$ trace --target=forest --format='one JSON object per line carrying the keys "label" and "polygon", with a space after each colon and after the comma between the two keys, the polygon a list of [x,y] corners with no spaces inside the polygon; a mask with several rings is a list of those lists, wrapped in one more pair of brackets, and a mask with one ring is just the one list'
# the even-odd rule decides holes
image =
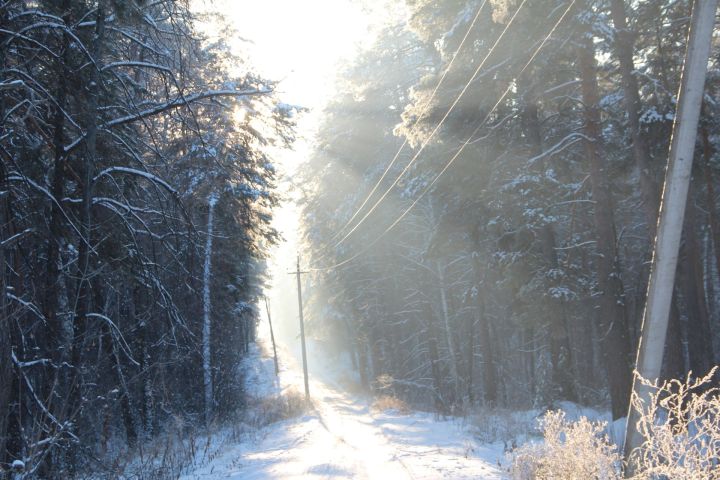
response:
{"label": "forest", "polygon": [[[318,134],[318,145],[303,181],[305,234],[320,291],[313,300],[313,324],[352,352],[367,387],[387,390],[415,404],[450,413],[479,403],[515,409],[566,401],[610,404],[614,419],[626,416],[663,182],[690,19],[689,1],[651,1],[628,5],[621,0],[591,1],[480,2],[408,0],[409,21],[385,28],[372,48],[344,69],[340,91],[329,106]],[[718,362],[720,350],[720,225],[718,221],[718,42],[713,38],[664,360],[664,378],[683,378],[689,370],[702,377]]]}
{"label": "forest", "polygon": [[[297,477],[263,465],[251,478],[398,478],[393,471],[415,478],[398,453],[412,441],[392,439],[377,419],[437,427],[450,419],[488,418],[501,412],[543,412],[546,448],[581,434],[598,441],[609,430],[568,423],[558,410],[570,405],[606,413],[610,426],[628,416],[649,288],[671,148],[678,127],[691,33],[701,4],[716,9],[716,0],[336,0],[370,18],[364,44],[335,67],[327,101],[309,105],[293,101],[285,78],[268,79],[247,51],[259,40],[245,37],[238,17],[257,13],[263,6],[195,0],[0,0],[0,479],[192,478],[190,466],[210,468],[207,478],[242,478],[250,472],[231,469],[253,456],[245,452],[218,464],[213,435],[228,425],[257,440],[320,425],[272,451],[299,451],[297,458],[329,454],[323,435],[332,434],[340,456],[356,466],[377,457],[361,474],[305,460]],[[718,414],[720,344],[720,36],[713,29],[685,208],[660,378],[667,381],[652,402],[685,394],[673,419],[666,402],[645,417],[644,469],[666,464],[665,445],[681,434],[656,435],[651,419],[667,419],[668,428]],[[589,478],[570,464],[565,474],[542,475],[537,447],[517,448],[515,436],[496,448],[511,460],[482,458],[471,445],[454,454],[498,469],[481,477],[475,463],[466,478]],[[301,334],[306,397],[296,403],[290,357],[281,346],[281,369],[272,331],[275,372],[263,372],[262,361],[271,355],[263,330],[281,289],[280,329],[299,320],[304,330],[284,334],[290,351]],[[128,465],[141,465],[152,442],[173,438],[196,459],[198,434],[207,435],[204,457],[164,471],[169,447],[142,473],[128,474]],[[264,24],[289,51],[305,32],[333,23],[318,9],[299,19],[295,38],[271,19]],[[683,444],[701,460],[677,460],[675,467],[717,472],[720,430],[697,452],[695,439]],[[594,444],[606,466],[590,466],[593,478],[621,478],[622,445]],[[354,387],[325,379],[325,369],[345,365]],[[410,418],[403,421],[373,414],[380,399]],[[298,245],[290,244],[286,208],[296,211]],[[278,287],[278,278],[296,267],[297,288]],[[333,38],[326,38],[327,50],[308,48],[301,60],[330,55]],[[676,470],[645,470],[637,478],[674,478]],[[305,333],[311,346],[327,349],[306,366]],[[272,0],[277,18],[292,14],[286,0]],[[277,248],[298,251],[297,264],[287,264]],[[435,470],[424,479],[453,475]]]}
{"label": "forest", "polygon": [[255,304],[264,283],[266,249],[278,239],[271,222],[271,209],[276,202],[275,169],[266,145],[292,142],[293,129],[288,110],[274,99],[272,82],[233,68],[242,61],[222,42],[205,38],[187,1],[61,1],[7,1],[0,4],[0,253],[2,260],[0,310],[0,466],[22,458],[30,474],[42,478],[68,478],[85,468],[101,468],[104,453],[119,442],[132,446],[149,438],[176,416],[197,423],[235,413],[244,395],[235,371],[255,333]]}

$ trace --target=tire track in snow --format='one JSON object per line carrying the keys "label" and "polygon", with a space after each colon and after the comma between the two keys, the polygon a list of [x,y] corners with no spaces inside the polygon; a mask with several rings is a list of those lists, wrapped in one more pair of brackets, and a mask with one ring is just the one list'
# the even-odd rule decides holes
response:
{"label": "tire track in snow", "polygon": [[[351,443],[346,440],[344,435],[339,434],[329,427],[326,416],[318,407],[316,402],[311,400],[313,410],[316,414],[320,423],[326,431],[338,440],[338,441],[359,452],[364,449],[368,448],[368,445],[358,446]],[[383,441],[383,445],[375,445],[375,448],[384,447],[393,451],[390,457],[390,462],[397,462],[404,470],[410,480],[415,480],[415,476],[409,467],[399,456],[397,450],[390,445],[390,439],[383,433],[381,428],[374,428],[377,432],[375,437],[381,437]],[[332,409],[332,407],[326,400],[329,397],[325,396],[325,408]],[[345,397],[337,391],[335,395],[341,397]],[[344,416],[335,411],[334,413],[341,418]],[[383,471],[383,475],[387,475],[387,469]],[[318,381],[316,379],[313,383],[317,385]],[[357,404],[357,402],[349,401],[352,404]],[[330,389],[324,385],[325,389]],[[368,478],[377,478],[371,476]]]}

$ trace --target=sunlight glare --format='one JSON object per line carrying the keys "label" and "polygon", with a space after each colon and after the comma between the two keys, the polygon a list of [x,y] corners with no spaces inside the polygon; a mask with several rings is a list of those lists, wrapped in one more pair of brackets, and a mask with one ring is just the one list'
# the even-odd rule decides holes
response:
{"label": "sunlight glare", "polygon": [[[293,186],[297,179],[296,174],[312,151],[314,138],[324,107],[336,92],[336,80],[344,62],[350,63],[364,49],[370,48],[384,25],[404,17],[406,11],[391,0],[265,0],[261,2],[241,0],[197,0],[206,11],[213,10],[225,15],[238,36],[234,38],[222,38],[246,61],[241,67],[275,82],[276,98],[287,104],[300,106],[308,110],[297,118],[297,140],[290,149],[272,150],[271,155],[278,169],[278,190],[284,200],[274,212],[273,224],[284,240],[272,250],[269,261],[269,269],[273,279],[267,293],[278,324],[280,336],[292,340],[297,338],[297,311],[294,278],[286,273],[293,268],[299,247],[300,214],[297,204],[301,192]],[[209,35],[216,38],[227,35],[219,26],[210,24],[205,27]],[[249,111],[239,111],[235,114],[238,122],[254,123]]]}
{"label": "sunlight glare", "polygon": [[367,45],[372,39],[372,19],[369,12],[358,1],[342,0],[316,0],[305,2],[294,0],[236,1],[224,0],[222,10],[228,15],[243,38],[248,40],[237,39],[240,48],[246,50],[254,68],[263,76],[280,82],[278,88],[281,98],[289,102],[312,108],[320,107],[331,93],[337,65],[343,58],[351,57],[357,49]]}

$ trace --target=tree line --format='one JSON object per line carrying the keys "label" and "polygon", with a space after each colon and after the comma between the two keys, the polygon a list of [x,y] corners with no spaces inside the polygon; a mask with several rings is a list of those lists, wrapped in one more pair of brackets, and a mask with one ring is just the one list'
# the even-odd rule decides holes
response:
{"label": "tree line", "polygon": [[67,478],[87,470],[105,471],[108,457],[161,433],[169,421],[180,419],[194,426],[231,416],[242,406],[243,391],[237,368],[254,336],[256,317],[255,304],[264,282],[266,249],[279,237],[271,226],[276,172],[268,148],[292,142],[292,112],[273,97],[273,83],[252,74],[226,42],[205,36],[188,1],[53,0],[32,2],[12,0],[0,4],[0,293],[0,473],[23,461],[25,473],[44,478]]}
{"label": "tree line", "polygon": [[[615,419],[626,415],[666,162],[692,5],[692,1],[663,1],[635,4],[617,0],[437,1],[407,0],[407,19],[385,29],[374,46],[341,73],[342,92],[329,107],[309,169],[315,174],[304,209],[306,238],[317,285],[310,324],[341,339],[367,386],[446,413],[478,405],[515,408],[550,406],[564,400],[609,406]],[[683,378],[689,370],[702,377],[719,361],[720,230],[716,189],[718,177],[718,50],[715,36],[710,61],[664,362],[665,378]]]}

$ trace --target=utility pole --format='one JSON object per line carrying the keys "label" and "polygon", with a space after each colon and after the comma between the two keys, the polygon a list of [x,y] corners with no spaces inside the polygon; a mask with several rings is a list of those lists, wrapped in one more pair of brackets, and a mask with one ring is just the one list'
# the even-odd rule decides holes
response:
{"label": "utility pole", "polygon": [[279,375],[279,367],[274,334],[272,324],[270,310],[267,297],[264,298],[269,325],[273,350],[274,358],[275,373],[277,378]]}
{"label": "utility pole", "polygon": [[[633,384],[633,395],[647,404],[652,390],[638,382],[638,374],[651,382],[658,380],[660,375],[682,230],[691,173],[693,156],[710,47],[718,0],[695,0],[692,15],[686,56],[678,98],[678,108],[674,122],[665,183],[662,198],[647,298],[638,350],[636,373]],[[629,409],[624,448],[625,459],[629,461],[631,452],[642,445],[643,438],[636,428],[641,413],[636,411],[631,404]],[[629,463],[625,476],[632,476],[636,466]],[[695,372],[702,375],[706,372]]]}
{"label": "utility pole", "polygon": [[305,392],[306,400],[310,401],[308,374],[307,361],[305,337],[303,314],[302,296],[301,289],[301,280],[300,275],[307,272],[302,272],[300,269],[300,257],[298,253],[297,260],[297,267],[295,272],[293,272],[297,278],[297,286],[298,300],[299,316],[300,328],[301,344]]}

